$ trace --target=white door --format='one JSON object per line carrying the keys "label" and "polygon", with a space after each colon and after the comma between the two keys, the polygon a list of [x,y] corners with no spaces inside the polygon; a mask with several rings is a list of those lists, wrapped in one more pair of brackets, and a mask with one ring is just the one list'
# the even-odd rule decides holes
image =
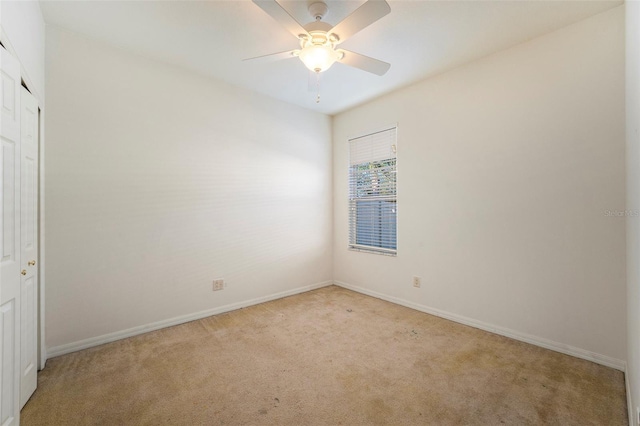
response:
{"label": "white door", "polygon": [[38,292],[37,256],[38,250],[38,167],[39,117],[37,99],[22,87],[21,108],[21,209],[20,232],[21,249],[20,260],[22,272],[21,279],[21,303],[20,316],[21,328],[20,339],[21,343],[20,382],[20,409],[24,406],[37,387],[37,348]]}
{"label": "white door", "polygon": [[20,65],[5,49],[0,48],[0,177],[1,181],[0,208],[0,352],[0,426],[15,425],[19,424],[20,382],[19,358],[20,354],[20,284],[21,280],[20,255],[20,98]]}

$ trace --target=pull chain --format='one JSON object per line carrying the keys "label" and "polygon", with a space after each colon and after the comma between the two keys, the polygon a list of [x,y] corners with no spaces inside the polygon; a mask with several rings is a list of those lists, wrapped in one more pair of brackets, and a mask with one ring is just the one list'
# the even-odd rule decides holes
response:
{"label": "pull chain", "polygon": [[316,72],[316,78],[317,94],[316,103],[320,103],[320,72]]}

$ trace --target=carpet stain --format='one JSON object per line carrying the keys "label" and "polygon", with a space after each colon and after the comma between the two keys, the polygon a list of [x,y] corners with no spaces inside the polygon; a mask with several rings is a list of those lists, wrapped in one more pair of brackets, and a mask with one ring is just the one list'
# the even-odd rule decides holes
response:
{"label": "carpet stain", "polygon": [[366,402],[366,407],[368,420],[373,424],[384,424],[384,419],[390,418],[393,413],[393,411],[391,407],[385,403],[384,399],[380,398],[375,398]]}

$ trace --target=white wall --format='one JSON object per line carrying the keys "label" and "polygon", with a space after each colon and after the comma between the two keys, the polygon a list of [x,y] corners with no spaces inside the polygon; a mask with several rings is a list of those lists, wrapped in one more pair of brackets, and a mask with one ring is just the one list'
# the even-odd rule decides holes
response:
{"label": "white wall", "polygon": [[[605,211],[625,210],[624,79],[624,8],[618,8],[406,88],[334,117],[334,279],[351,286],[476,322],[572,352],[578,351],[621,368],[626,358],[625,301],[625,217],[607,217]],[[398,122],[398,257],[347,251],[347,137]],[[422,289],[413,289],[411,276],[422,276]]]}
{"label": "white wall", "polygon": [[44,91],[45,69],[44,61],[45,41],[45,25],[38,1],[11,1],[1,0],[0,5],[0,23],[3,31],[21,63],[23,78],[29,85],[30,89],[42,105],[44,101]]}
{"label": "white wall", "polygon": [[[634,215],[640,211],[640,60],[640,1],[626,1],[626,121],[627,209],[631,214],[626,218],[627,232],[627,341],[628,348],[627,357],[627,372],[626,379],[629,393],[628,397],[630,413],[636,412],[636,407],[640,407],[640,226],[640,217]],[[635,413],[632,424],[638,425]]]}
{"label": "white wall", "polygon": [[[48,27],[46,55],[47,75],[48,133],[46,166],[47,312],[47,348],[58,348],[90,338],[331,280],[331,118],[292,106],[173,67],[136,56],[62,30]],[[222,276],[229,286],[221,292],[212,292],[212,280]]]}

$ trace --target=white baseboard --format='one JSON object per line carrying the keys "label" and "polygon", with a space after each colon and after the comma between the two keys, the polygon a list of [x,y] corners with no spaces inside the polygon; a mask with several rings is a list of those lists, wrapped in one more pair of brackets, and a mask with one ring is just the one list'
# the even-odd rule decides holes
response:
{"label": "white baseboard", "polygon": [[599,354],[579,348],[498,326],[482,322],[477,320],[408,301],[396,297],[390,296],[361,287],[338,281],[334,281],[335,285],[364,294],[394,303],[459,323],[531,344],[565,354],[590,361],[625,372],[625,361]]}
{"label": "white baseboard", "polygon": [[164,328],[189,322],[211,316],[270,301],[328,286],[333,284],[332,280],[300,287],[290,290],[252,299],[231,304],[207,310],[172,318],[103,335],[46,349],[47,358],[50,358],[93,347]]}
{"label": "white baseboard", "polygon": [[[459,323],[552,350],[623,371],[627,369],[624,361],[568,345],[524,333],[482,322],[466,317],[380,293],[361,287],[338,281],[326,281],[320,283],[299,287],[294,289],[198,312],[99,336],[46,349],[47,358],[50,358],[81,350],[160,329],[188,322],[258,304],[305,292],[334,284],[341,287],[427,313]],[[630,394],[628,387],[628,380],[626,380],[628,398]],[[630,418],[632,415],[632,408],[629,408]]]}
{"label": "white baseboard", "polygon": [[636,419],[637,421],[635,411],[633,405],[629,377],[627,365],[625,362],[625,368],[624,373],[626,389],[627,402],[629,422],[629,426],[637,426]]}

